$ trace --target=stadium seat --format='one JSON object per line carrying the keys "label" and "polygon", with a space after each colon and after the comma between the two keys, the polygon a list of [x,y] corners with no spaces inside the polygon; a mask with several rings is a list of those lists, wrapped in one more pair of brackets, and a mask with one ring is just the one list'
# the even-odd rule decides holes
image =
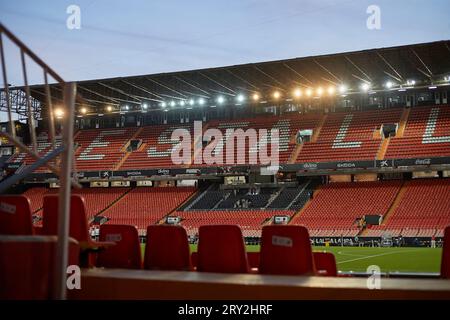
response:
{"label": "stadium seat", "polygon": [[[71,195],[70,216],[70,230],[69,232],[70,236],[80,242],[90,242],[91,240],[88,231],[88,226],[85,211],[84,199],[78,195]],[[58,195],[48,195],[44,197],[43,212],[43,231],[44,235],[57,235],[58,229]]]}
{"label": "stadium seat", "polygon": [[240,227],[236,225],[205,225],[199,227],[198,262],[197,271],[206,272],[229,273],[248,273],[249,269],[243,236]]}
{"label": "stadium seat", "polygon": [[304,226],[284,225],[269,225],[263,227],[262,231],[261,248],[259,273],[264,274],[295,275],[311,275],[315,274],[314,262],[308,230]]}
{"label": "stadium seat", "polygon": [[147,238],[145,250],[144,265],[144,269],[153,270],[192,270],[190,252],[187,234],[185,229],[181,226],[161,225],[153,225],[147,227]]}
{"label": "stadium seat", "polygon": [[[48,299],[52,298],[54,267],[55,259],[54,261],[57,236],[0,236],[0,300],[26,300],[31,299],[35,300]],[[74,239],[70,238],[70,244],[68,254],[68,265],[78,265],[78,261],[79,251],[78,244]]]}
{"label": "stadium seat", "polygon": [[[91,266],[94,264],[93,255],[88,254],[94,251],[98,251],[115,244],[112,242],[96,242],[92,240],[88,233],[88,226],[85,211],[84,199],[79,195],[71,195],[70,216],[70,223],[69,236],[77,240],[82,251],[81,264],[84,267]],[[48,195],[44,197],[43,212],[43,222],[42,235],[57,235],[58,231],[58,195]]]}
{"label": "stadium seat", "polygon": [[445,227],[444,236],[444,241],[442,253],[441,264],[441,271],[440,273],[442,278],[449,279],[450,279],[450,226]]}
{"label": "stadium seat", "polygon": [[316,270],[316,274],[322,276],[336,277],[337,275],[337,269],[335,257],[332,253],[326,252],[314,252],[313,254],[314,262]]}
{"label": "stadium seat", "polygon": [[0,234],[5,235],[32,235],[33,233],[32,218],[29,199],[24,196],[20,195],[5,195],[0,197]]}
{"label": "stadium seat", "polygon": [[114,246],[109,247],[98,253],[96,267],[135,269],[140,269],[142,264],[141,251],[138,232],[136,227],[127,225],[101,225],[99,233],[99,241],[114,242]]}

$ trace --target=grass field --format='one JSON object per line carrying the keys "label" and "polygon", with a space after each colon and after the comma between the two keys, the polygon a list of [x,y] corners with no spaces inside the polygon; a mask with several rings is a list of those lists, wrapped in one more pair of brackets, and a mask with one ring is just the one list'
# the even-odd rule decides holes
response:
{"label": "grass field", "polygon": [[[440,271],[441,252],[441,248],[401,248],[395,247],[391,248],[365,247],[313,247],[314,251],[323,251],[332,252],[336,258],[338,270],[343,271],[365,272],[368,266],[373,265],[379,266],[382,272],[431,272],[436,273]],[[254,252],[260,249],[258,245],[247,245],[247,251]],[[197,251],[197,245],[191,245],[191,252]]]}

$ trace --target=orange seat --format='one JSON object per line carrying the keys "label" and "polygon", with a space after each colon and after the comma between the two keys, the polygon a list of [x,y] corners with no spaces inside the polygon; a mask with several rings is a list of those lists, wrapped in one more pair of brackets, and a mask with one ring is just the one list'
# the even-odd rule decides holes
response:
{"label": "orange seat", "polygon": [[32,235],[33,233],[32,216],[30,206],[30,202],[28,198],[24,196],[20,195],[4,195],[0,197],[0,234],[7,235]]}
{"label": "orange seat", "polygon": [[264,274],[297,275],[315,275],[315,270],[313,256],[308,230],[304,226],[288,225],[268,225],[263,227],[262,231],[261,246],[259,273]]}
{"label": "orange seat", "polygon": [[153,270],[192,270],[190,251],[186,230],[182,226],[162,225],[153,225],[147,227],[147,233],[144,262],[144,269]]}
{"label": "orange seat", "polygon": [[450,279],[450,226],[447,226],[444,231],[444,240],[442,253],[441,264],[441,271],[440,273],[442,278],[449,279]]}
{"label": "orange seat", "polygon": [[248,273],[249,269],[243,236],[240,227],[236,225],[205,225],[199,227],[198,262],[197,271],[206,272],[229,273]]}
{"label": "orange seat", "polygon": [[141,251],[138,232],[136,227],[127,225],[100,225],[99,240],[109,242],[115,242],[115,245],[108,248],[98,254],[96,266],[100,267],[113,268],[140,269],[142,264]]}
{"label": "orange seat", "polygon": [[[55,253],[57,240],[57,236],[0,236],[0,300],[31,299],[35,300],[48,299],[52,298],[54,269],[55,261]],[[69,237],[68,265],[78,265],[79,248],[77,242],[73,239]]]}
{"label": "orange seat", "polygon": [[314,252],[313,254],[314,262],[316,270],[317,275],[335,277],[337,276],[337,269],[335,257],[332,253],[326,252]]}

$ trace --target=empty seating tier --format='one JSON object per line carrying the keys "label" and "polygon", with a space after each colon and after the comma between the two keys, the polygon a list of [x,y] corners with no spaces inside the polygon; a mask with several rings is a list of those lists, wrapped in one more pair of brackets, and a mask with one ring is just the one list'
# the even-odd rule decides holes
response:
{"label": "empty seating tier", "polygon": [[390,141],[385,158],[390,159],[430,157],[450,156],[450,106],[441,106],[439,107],[417,107],[412,109],[410,113],[403,137],[395,137]]}
{"label": "empty seating tier", "polygon": [[393,109],[391,110],[383,110],[348,113],[341,113],[329,114],[320,132],[317,142],[305,142],[297,158],[297,162],[320,162],[331,161],[354,160],[374,160],[381,145],[381,138],[373,138],[379,136],[376,134],[384,123],[399,123],[402,111],[401,109]]}
{"label": "empty seating tier", "polygon": [[[222,120],[215,120],[208,123],[208,128],[218,128],[222,133],[223,137],[214,148],[213,155],[221,158],[225,162],[227,158],[232,156],[234,160],[234,164],[261,164],[259,155],[263,149],[267,146],[267,153],[270,157],[270,144],[274,141],[271,135],[271,129],[278,130],[279,163],[287,163],[294,149],[295,145],[294,136],[300,130],[310,129],[314,131],[322,118],[322,114],[309,114],[301,115],[297,114],[295,115],[283,116],[279,117],[273,116],[268,116],[245,119],[224,121]],[[239,146],[238,139],[231,135],[232,130],[240,130],[251,136],[249,129],[254,130],[253,142],[250,138],[246,138],[246,142],[244,146]],[[231,145],[234,137],[234,155],[227,155],[227,145]],[[262,135],[262,129],[267,129],[267,136]],[[246,155],[238,159],[238,155]]]}
{"label": "empty seating tier", "polygon": [[102,129],[82,130],[75,140],[78,147],[75,154],[76,164],[76,168],[81,171],[98,170],[113,170],[120,160],[125,156],[125,151],[121,150],[137,130],[137,128],[122,128],[118,129]]}
{"label": "empty seating tier", "polygon": [[171,158],[171,154],[173,147],[179,143],[179,141],[171,139],[172,132],[177,129],[185,129],[192,133],[192,125],[154,125],[144,127],[140,133],[134,138],[142,140],[142,144],[138,150],[132,151],[124,163],[120,167],[121,170],[132,169],[157,168],[164,168],[176,166],[181,166],[174,164]]}
{"label": "empty seating tier", "polygon": [[309,206],[292,219],[291,224],[297,224],[307,226],[311,236],[356,236],[360,231],[357,221],[365,215],[383,215],[387,213],[401,186],[401,182],[397,181],[390,181],[388,182],[369,182],[347,183],[334,183],[323,186],[321,190],[315,195]]}
{"label": "empty seating tier", "polygon": [[109,219],[107,223],[131,225],[136,226],[142,233],[148,226],[156,223],[169,213],[177,208],[195,192],[196,188],[186,187],[154,187],[137,187],[131,191],[104,212],[101,214]]}
{"label": "empty seating tier", "polygon": [[442,236],[444,228],[450,224],[450,179],[421,179],[409,182],[405,192],[394,212],[379,226],[375,226],[368,232],[367,236],[380,236],[383,234],[389,234],[393,236],[414,237],[423,237]]}

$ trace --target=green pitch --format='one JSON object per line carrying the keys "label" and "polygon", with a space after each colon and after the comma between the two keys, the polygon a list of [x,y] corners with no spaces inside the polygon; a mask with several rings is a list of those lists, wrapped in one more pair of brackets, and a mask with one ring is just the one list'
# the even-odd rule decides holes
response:
{"label": "green pitch", "polygon": [[[333,253],[336,259],[337,265],[339,271],[344,271],[365,272],[370,265],[377,265],[381,268],[381,272],[440,272],[441,248],[400,248],[396,247],[390,248],[368,247],[314,247],[313,251],[325,251]],[[259,251],[259,246],[254,245],[252,246],[247,246],[247,251]],[[191,245],[191,251],[196,251],[196,245]]]}
{"label": "green pitch", "polygon": [[[441,248],[401,248],[395,247],[391,248],[365,247],[314,247],[313,251],[326,251],[334,254],[337,262],[338,271],[344,271],[365,272],[368,266],[373,265],[379,266],[382,272],[427,272],[438,273],[440,270],[441,252]],[[247,245],[247,251],[254,252],[260,249],[258,245]],[[191,252],[197,251],[197,245],[191,245]],[[142,249],[145,249],[143,244]]]}

